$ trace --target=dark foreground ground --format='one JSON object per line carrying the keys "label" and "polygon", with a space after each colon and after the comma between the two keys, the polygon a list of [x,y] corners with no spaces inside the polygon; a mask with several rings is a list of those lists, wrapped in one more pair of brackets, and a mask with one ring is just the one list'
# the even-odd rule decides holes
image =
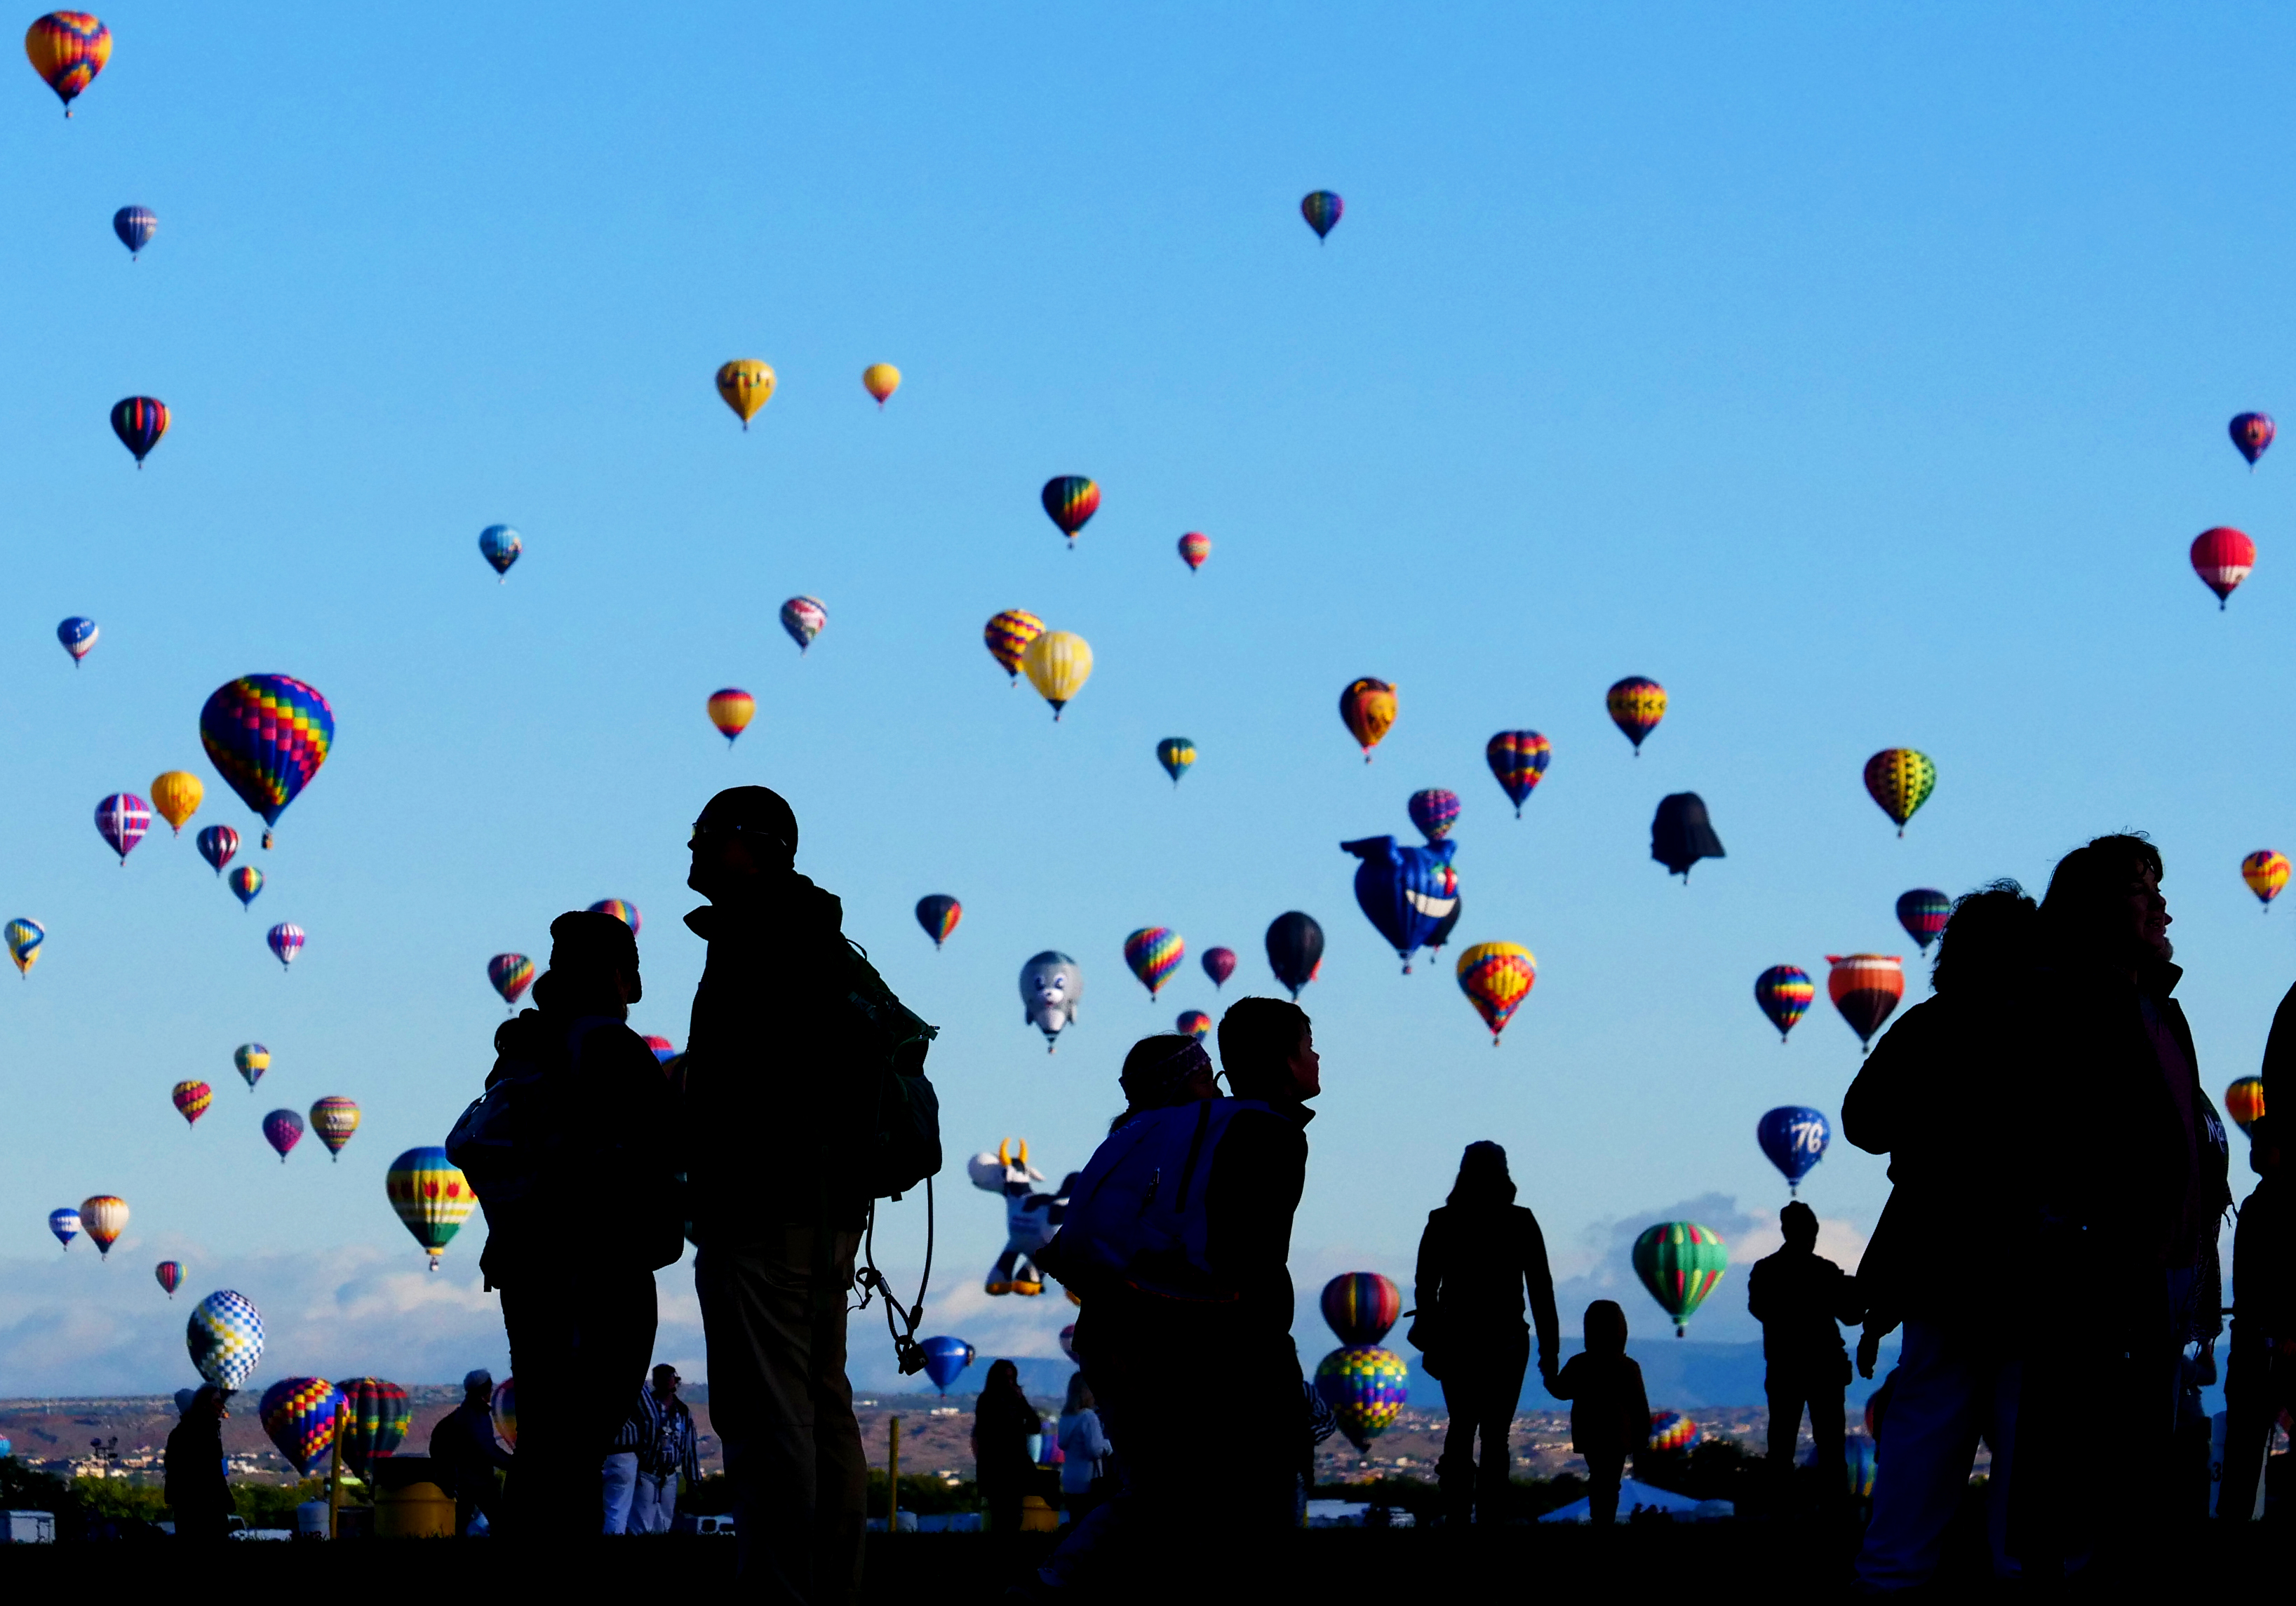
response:
{"label": "dark foreground ground", "polygon": [[[1847,1545],[1808,1529],[1748,1522],[1593,1529],[1546,1525],[1454,1535],[1437,1530],[1324,1530],[1289,1536],[1273,1582],[1254,1586],[1215,1550],[1177,1534],[1168,1556],[1179,1576],[1145,1595],[1161,1603],[1223,1601],[1666,1601],[1704,1598],[1837,1599],[1849,1594]],[[234,1544],[193,1557],[167,1540],[0,1549],[0,1588],[9,1599],[138,1598],[367,1599],[540,1606],[539,1590],[578,1588],[585,1597],[669,1602],[718,1600],[733,1589],[734,1546],[725,1540],[668,1537],[603,1542],[591,1553],[537,1558],[488,1541]],[[1997,1589],[1963,1556],[1932,1594],[1939,1600],[2119,1599],[2136,1594],[2178,1601],[2251,1586],[2286,1599],[2284,1575],[2270,1567],[2286,1544],[2276,1527],[2246,1526],[2226,1535],[2195,1532],[2180,1549],[2171,1578],[2150,1583],[2124,1564],[2055,1591]],[[956,1606],[996,1600],[1046,1545],[1035,1535],[1004,1543],[986,1535],[871,1535],[865,1600],[908,1606]],[[1092,1606],[1129,1596],[1095,1595]]]}

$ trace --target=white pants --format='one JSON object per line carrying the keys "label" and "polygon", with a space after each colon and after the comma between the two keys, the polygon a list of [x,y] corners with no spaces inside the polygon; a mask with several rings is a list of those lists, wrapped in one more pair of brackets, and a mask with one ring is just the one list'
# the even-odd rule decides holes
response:
{"label": "white pants", "polygon": [[665,1534],[670,1532],[677,1503],[678,1479],[677,1473],[654,1474],[641,1472],[636,1475],[627,1531],[635,1534]]}
{"label": "white pants", "polygon": [[636,1486],[638,1480],[636,1452],[611,1453],[604,1459],[603,1471],[603,1533],[618,1536],[629,1530]]}
{"label": "white pants", "polygon": [[2013,1466],[2020,1370],[2005,1340],[1909,1320],[1876,1447],[1872,1515],[1855,1568],[1861,1587],[1890,1592],[1926,1584],[1939,1566],[1945,1532],[1967,1491],[1977,1443],[1981,1435],[1994,1452],[1988,1488],[1988,1538],[1997,1576],[2015,1571],[2005,1554],[2006,1506]]}

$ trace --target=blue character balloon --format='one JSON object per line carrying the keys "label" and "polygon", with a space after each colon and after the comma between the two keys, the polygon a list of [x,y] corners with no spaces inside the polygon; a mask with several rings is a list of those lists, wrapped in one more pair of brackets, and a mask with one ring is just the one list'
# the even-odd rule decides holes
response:
{"label": "blue character balloon", "polygon": [[1458,882],[1451,860],[1456,845],[1447,840],[1433,841],[1425,846],[1400,846],[1390,835],[1341,843],[1341,849],[1363,860],[1355,877],[1355,893],[1361,910],[1403,959],[1403,972],[1408,975],[1413,950],[1431,944],[1438,929],[1458,904]]}
{"label": "blue character balloon", "polygon": [[1805,1107],[1785,1106],[1770,1110],[1758,1122],[1757,1137],[1763,1152],[1790,1183],[1790,1196],[1798,1196],[1798,1184],[1820,1160],[1830,1140],[1830,1126],[1819,1110]]}
{"label": "blue character balloon", "polygon": [[920,1347],[925,1356],[925,1371],[938,1390],[945,1394],[947,1387],[976,1357],[974,1347],[961,1339],[947,1336],[935,1336],[922,1340]]}

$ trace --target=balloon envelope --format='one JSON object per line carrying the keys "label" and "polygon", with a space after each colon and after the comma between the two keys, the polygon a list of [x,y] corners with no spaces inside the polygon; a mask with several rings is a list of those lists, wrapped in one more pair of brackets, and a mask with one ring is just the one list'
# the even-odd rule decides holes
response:
{"label": "balloon envelope", "polygon": [[776,380],[773,371],[766,363],[753,359],[738,359],[724,364],[716,374],[716,388],[726,404],[742,420],[743,430],[773,394]]}
{"label": "balloon envelope", "polygon": [[429,1256],[434,1270],[443,1251],[478,1203],[463,1174],[450,1162],[444,1148],[433,1145],[407,1150],[394,1160],[386,1176],[386,1193],[398,1217]]}
{"label": "balloon envelope", "polygon": [[1039,498],[1048,517],[1068,537],[1072,547],[1075,537],[1097,511],[1101,497],[1100,488],[1091,479],[1078,475],[1062,475],[1046,481]]}
{"label": "balloon envelope", "polygon": [[66,117],[71,116],[70,104],[105,67],[112,47],[109,29],[90,12],[61,10],[40,17],[29,28],[24,46],[34,69],[64,104]]}
{"label": "balloon envelope", "polygon": [[1796,965],[1785,964],[1770,967],[1759,976],[1754,986],[1754,997],[1762,1012],[1780,1032],[1782,1043],[1810,1007],[1815,996],[1815,985],[1808,974]]}
{"label": "balloon envelope", "polygon": [[60,642],[77,664],[86,657],[94,645],[99,635],[98,626],[91,619],[75,616],[65,619],[58,626],[56,634]]}
{"label": "balloon envelope", "polygon": [[1551,743],[1537,731],[1498,732],[1489,739],[1486,748],[1487,763],[1520,816],[1521,808],[1543,777],[1551,758]]}
{"label": "balloon envelope", "polygon": [[52,1210],[48,1218],[49,1230],[67,1250],[72,1239],[81,1233],[81,1220],[78,1209],[66,1207]]}
{"label": "balloon envelope", "polygon": [[1179,934],[1167,928],[1152,927],[1135,930],[1124,940],[1123,950],[1126,964],[1154,997],[1185,957],[1185,943]]}
{"label": "balloon envelope", "polygon": [[118,855],[124,867],[127,856],[149,832],[152,814],[145,800],[131,793],[123,792],[107,796],[100,800],[94,811],[94,821],[100,834]]}
{"label": "balloon envelope", "polygon": [[960,1339],[947,1336],[935,1336],[922,1340],[920,1346],[926,1357],[925,1372],[938,1390],[945,1393],[947,1387],[974,1359],[976,1352],[971,1344]]}
{"label": "balloon envelope", "polygon": [[306,934],[301,928],[291,922],[282,922],[274,926],[266,934],[266,944],[285,969],[297,957],[306,943]]}
{"label": "balloon envelope", "polygon": [[800,647],[802,656],[826,625],[825,607],[816,599],[808,595],[790,598],[782,605],[779,617],[783,629]]}
{"label": "balloon envelope", "polygon": [[1699,1430],[1695,1423],[1678,1411],[1660,1411],[1652,1413],[1649,1444],[1652,1450],[1664,1452],[1685,1448],[1696,1439]]}
{"label": "balloon envelope", "polygon": [[240,1045],[234,1052],[234,1061],[251,1092],[267,1069],[271,1060],[270,1052],[262,1044],[251,1043]]}
{"label": "balloon envelope", "polygon": [[301,1139],[305,1127],[304,1118],[294,1110],[280,1109],[268,1113],[264,1118],[261,1127],[266,1140],[280,1156],[283,1164],[289,1153]]}
{"label": "balloon envelope", "polygon": [[37,960],[45,938],[45,928],[37,922],[22,916],[9,921],[0,930],[0,937],[4,937],[12,961],[22,974],[27,974]]}
{"label": "balloon envelope", "polygon": [[111,422],[116,435],[132,454],[139,468],[146,456],[168,430],[171,420],[168,407],[156,397],[131,397],[116,403],[111,414]]}
{"label": "balloon envelope", "polygon": [[892,364],[878,363],[865,368],[862,376],[865,388],[882,407],[900,385],[902,377],[899,370]]}
{"label": "balloon envelope", "polygon": [[1705,804],[1696,793],[1685,792],[1668,795],[1660,800],[1652,825],[1652,858],[1686,881],[1691,868],[1699,859],[1727,856],[1711,823]]}
{"label": "balloon envelope", "polygon": [[1211,551],[1212,544],[1209,537],[1198,532],[1189,532],[1180,537],[1177,545],[1178,553],[1193,572],[1201,569]]}
{"label": "balloon envelope", "polygon": [[83,1200],[78,1210],[82,1229],[98,1249],[101,1255],[107,1258],[109,1250],[124,1231],[129,1218],[129,1208],[124,1200],[113,1195],[97,1195]]}
{"label": "balloon envelope", "polygon": [[372,1377],[349,1380],[338,1385],[346,1401],[341,1434],[344,1461],[362,1479],[368,1478],[371,1461],[390,1456],[402,1445],[412,1425],[412,1407],[406,1390],[397,1384]]}
{"label": "balloon envelope", "polygon": [[1631,1257],[1635,1271],[1654,1299],[1674,1322],[1677,1338],[1684,1336],[1685,1323],[1719,1280],[1727,1266],[1726,1245],[1711,1229],[1689,1222],[1669,1222],[1648,1228],[1636,1240]]}
{"label": "balloon envelope", "polygon": [[182,824],[198,809],[204,794],[203,785],[195,775],[184,771],[170,771],[159,775],[152,783],[152,805],[169,824],[176,834],[179,834]]}
{"label": "balloon envelope", "polygon": [[1398,845],[1390,835],[1341,843],[1341,848],[1361,860],[1353,881],[1357,902],[1367,919],[1396,951],[1408,974],[1411,953],[1427,942],[1438,922],[1455,906],[1458,894],[1457,877],[1450,864],[1456,844],[1440,840],[1424,847]]}
{"label": "balloon envelope", "polygon": [[2258,412],[2244,412],[2234,416],[2230,422],[2228,431],[2233,443],[2247,463],[2252,467],[2272,443],[2276,432],[2275,422],[2269,415]]}
{"label": "balloon envelope", "polygon": [[250,1377],[264,1351],[264,1328],[259,1314],[250,1301],[236,1291],[226,1290],[209,1294],[191,1313],[186,1328],[187,1348],[195,1369],[209,1384],[227,1392],[238,1389]]}
{"label": "balloon envelope", "polygon": [[1300,202],[1301,216],[1322,241],[1341,219],[1344,211],[1344,201],[1337,193],[1319,189],[1306,195]]}
{"label": "balloon envelope", "polygon": [[1896,1008],[1905,989],[1901,957],[1860,953],[1848,955],[1830,955],[1829,997],[1851,1028],[1866,1044]]}
{"label": "balloon envelope", "polygon": [[1830,1138],[1830,1127],[1823,1112],[1805,1107],[1785,1106],[1768,1110],[1758,1123],[1757,1140],[1764,1154],[1789,1182],[1791,1194],[1797,1193],[1799,1182],[1821,1160]]}
{"label": "balloon envelope", "polygon": [[490,1414],[495,1438],[504,1453],[514,1453],[518,1436],[518,1423],[515,1379],[512,1376],[496,1386],[490,1399]]}
{"label": "balloon envelope", "polygon": [[2290,876],[2291,862],[2287,856],[2274,850],[2260,850],[2245,856],[2240,869],[2245,884],[2267,908],[2285,885]]}
{"label": "balloon envelope", "polygon": [[180,1262],[173,1260],[159,1262],[155,1268],[155,1278],[171,1299],[182,1280],[182,1267]]}
{"label": "balloon envelope", "polygon": [[2266,1113],[2264,1084],[2260,1077],[2248,1077],[2234,1081],[2226,1087],[2224,1097],[2226,1112],[2244,1133],[2250,1132],[2253,1123]]}
{"label": "balloon envelope", "polygon": [[1915,889],[1901,895],[1897,901],[1896,913],[1900,924],[1916,942],[1924,955],[1928,946],[1943,931],[1951,914],[1952,899],[1941,890],[1931,889]]}
{"label": "balloon envelope", "polygon": [[309,1127],[333,1157],[338,1156],[357,1129],[361,1118],[361,1110],[356,1102],[343,1095],[327,1095],[316,1102],[309,1110]]}
{"label": "balloon envelope", "polygon": [[1021,667],[1037,690],[1051,705],[1056,723],[1064,706],[1081,690],[1094,670],[1093,652],[1085,639],[1068,631],[1047,631],[1030,641],[1021,655]]}
{"label": "balloon envelope", "polygon": [[1371,1346],[1379,1344],[1400,1316],[1401,1295],[1395,1282],[1380,1273],[1353,1271],[1332,1278],[1321,1291],[1320,1306],[1323,1315],[1343,1346]]}
{"label": "balloon envelope", "polygon": [[756,704],[754,696],[741,688],[727,687],[712,693],[707,702],[707,711],[711,723],[726,739],[730,747],[753,719]]}
{"label": "balloon envelope", "polygon": [[202,830],[194,840],[201,856],[220,875],[225,867],[237,853],[241,845],[241,840],[236,831],[227,825],[212,825]]}
{"label": "balloon envelope", "polygon": [[266,1430],[281,1453],[299,1473],[307,1473],[331,1451],[346,1403],[342,1396],[328,1381],[308,1377],[283,1379],[268,1387],[261,1397],[258,1412]]}
{"label": "balloon envelope", "polygon": [[1025,963],[1020,977],[1020,990],[1024,1004],[1024,1020],[1042,1031],[1050,1051],[1059,1033],[1074,1021],[1084,985],[1080,969],[1070,956],[1049,949],[1037,955]]}
{"label": "balloon envelope", "polygon": [[1905,824],[1932,792],[1938,772],[1928,757],[1912,749],[1892,749],[1875,753],[1866,763],[1864,772],[1865,785],[1877,805],[1898,825],[1898,836],[1903,836]]}
{"label": "balloon envelope", "polygon": [[1217,946],[1204,951],[1200,962],[1208,977],[1215,982],[1216,989],[1224,987],[1224,982],[1232,976],[1237,965],[1237,957],[1233,950],[1224,946]]}
{"label": "balloon envelope", "polygon": [[260,869],[250,864],[230,872],[226,884],[244,906],[249,905],[262,889],[266,878]]}
{"label": "balloon envelope", "polygon": [[514,953],[502,953],[491,957],[487,964],[488,980],[507,1004],[514,1009],[519,998],[531,984],[536,975],[536,967],[529,956]]}
{"label": "balloon envelope", "polygon": [[984,628],[984,639],[988,651],[1016,684],[1021,672],[1023,655],[1029,643],[1045,632],[1044,620],[1025,610],[1005,610],[992,617]]}
{"label": "balloon envelope", "polygon": [[1369,677],[1361,677],[1350,683],[1341,695],[1339,709],[1344,725],[1361,747],[1366,763],[1371,762],[1371,751],[1391,728],[1398,711],[1398,693],[1394,684]]}
{"label": "balloon envelope", "polygon": [[1606,707],[1615,725],[1628,737],[1637,755],[1643,741],[1661,722],[1669,704],[1665,688],[1653,680],[1639,676],[1628,677],[1614,684],[1606,692]]}
{"label": "balloon envelope", "polygon": [[483,557],[499,576],[505,576],[509,569],[517,561],[522,552],[522,540],[518,531],[507,525],[494,525],[482,529],[478,538],[478,545]]}
{"label": "balloon envelope", "polygon": [[587,912],[608,914],[620,920],[631,929],[634,937],[642,930],[642,914],[636,905],[623,899],[611,897],[600,900],[588,906]]}
{"label": "balloon envelope", "polygon": [[1211,1029],[1213,1022],[1210,1014],[1200,1010],[1187,1010],[1180,1012],[1176,1022],[1177,1031],[1201,1042]]}
{"label": "balloon envelope", "polygon": [[1324,949],[1324,937],[1319,924],[1308,914],[1292,910],[1276,917],[1265,935],[1265,947],[1273,972],[1295,1002],[1300,991],[1316,978]]}
{"label": "balloon envelope", "polygon": [[1177,787],[1181,777],[1196,761],[1196,750],[1192,741],[1184,737],[1168,737],[1159,742],[1155,750],[1158,761],[1164,767]]}
{"label": "balloon envelope", "polygon": [[1408,1398],[1406,1367],[1398,1356],[1374,1346],[1349,1346],[1332,1352],[1316,1365],[1315,1388],[1338,1417],[1341,1430],[1360,1453],[1367,1453],[1369,1442],[1393,1424]]}
{"label": "balloon envelope", "polygon": [[1474,945],[1461,954],[1456,974],[1461,988],[1491,1031],[1495,1047],[1499,1044],[1501,1034],[1536,982],[1536,960],[1529,949],[1512,943],[1496,942]]}
{"label": "balloon envelope", "polygon": [[1407,801],[1407,812],[1414,827],[1432,844],[1447,837],[1456,823],[1461,804],[1456,794],[1446,789],[1429,789],[1414,793]]}
{"label": "balloon envelope", "polygon": [[920,899],[914,912],[916,920],[939,949],[960,922],[963,912],[960,901],[947,894],[933,894]]}
{"label": "balloon envelope", "polygon": [[332,749],[336,725],[330,703],[316,688],[287,676],[251,674],[231,681],[213,692],[201,712],[201,739],[212,763],[250,808],[271,825],[317,774]]}
{"label": "balloon envelope", "polygon": [[210,1084],[197,1079],[188,1079],[176,1084],[170,1095],[174,1105],[188,1124],[194,1124],[209,1109],[213,1097]]}

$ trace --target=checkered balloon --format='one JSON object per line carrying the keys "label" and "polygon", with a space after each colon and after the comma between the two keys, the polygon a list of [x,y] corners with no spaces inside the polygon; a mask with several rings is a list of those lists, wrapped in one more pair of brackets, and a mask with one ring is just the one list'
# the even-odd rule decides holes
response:
{"label": "checkered balloon", "polygon": [[253,1304],[237,1291],[226,1290],[209,1294],[195,1307],[187,1323],[187,1348],[196,1370],[209,1384],[226,1391],[234,1390],[244,1383],[260,1360],[265,1347],[262,1319]]}
{"label": "checkered balloon", "polygon": [[325,1458],[334,1441],[346,1404],[343,1395],[328,1381],[308,1376],[281,1380],[264,1392],[258,1412],[271,1440],[299,1473],[308,1473],[313,1464]]}

